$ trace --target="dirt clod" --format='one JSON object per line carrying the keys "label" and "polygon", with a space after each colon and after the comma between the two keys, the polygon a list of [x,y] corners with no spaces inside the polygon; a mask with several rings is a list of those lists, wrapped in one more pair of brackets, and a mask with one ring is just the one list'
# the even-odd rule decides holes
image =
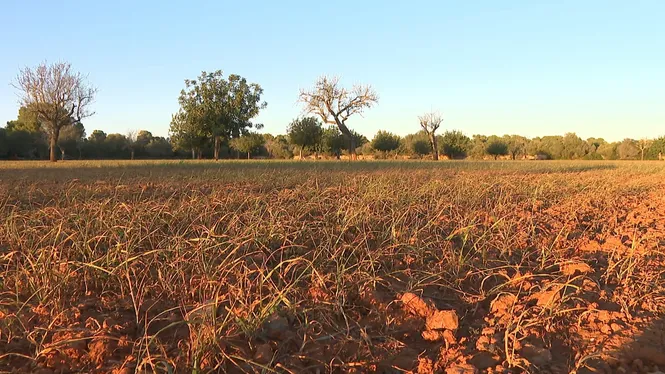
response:
{"label": "dirt clod", "polygon": [[452,310],[439,310],[441,311],[436,311],[427,317],[426,321],[426,325],[427,329],[432,330],[457,330],[459,326],[459,320],[456,311]]}
{"label": "dirt clod", "polygon": [[262,344],[256,347],[256,350],[254,356],[254,360],[258,363],[263,364],[267,364],[272,361],[273,357],[273,351],[271,345],[266,343],[267,344]]}
{"label": "dirt clod", "polygon": [[430,300],[426,300],[417,295],[413,293],[404,293],[400,299],[403,305],[405,310],[411,314],[416,315],[420,317],[425,318],[432,314],[436,309],[434,305]]}

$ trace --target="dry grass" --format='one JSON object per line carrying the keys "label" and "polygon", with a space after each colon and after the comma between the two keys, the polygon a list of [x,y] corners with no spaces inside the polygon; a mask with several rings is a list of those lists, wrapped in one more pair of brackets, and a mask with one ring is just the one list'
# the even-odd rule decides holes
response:
{"label": "dry grass", "polygon": [[[68,162],[53,164],[38,162],[0,164],[0,370],[26,372],[204,373],[209,372],[440,372],[475,367],[488,372],[564,372],[625,367],[648,372],[654,364],[665,365],[664,344],[647,352],[636,338],[661,320],[665,304],[663,258],[665,230],[665,165],[659,163],[559,162],[183,162]],[[417,295],[434,310],[454,310],[459,317],[459,328],[424,340],[427,316],[413,315],[399,299],[408,291]]]}

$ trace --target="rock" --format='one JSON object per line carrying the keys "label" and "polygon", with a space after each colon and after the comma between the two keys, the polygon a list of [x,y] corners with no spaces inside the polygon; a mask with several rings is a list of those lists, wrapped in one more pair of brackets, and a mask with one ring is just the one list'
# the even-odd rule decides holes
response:
{"label": "rock", "polygon": [[262,345],[257,346],[256,351],[254,355],[254,359],[257,363],[265,365],[271,362],[273,357],[273,351],[270,344],[260,344]]}
{"label": "rock", "polygon": [[456,339],[453,332],[450,330],[445,330],[443,333],[443,338],[447,345],[453,345],[457,343]]}
{"label": "rock", "polygon": [[433,361],[429,358],[425,357],[421,358],[419,358],[419,361],[417,371],[418,374],[433,374],[435,373],[434,369],[434,365]]}
{"label": "rock", "polygon": [[555,304],[561,299],[560,290],[558,289],[548,290],[539,292],[532,295],[531,298],[537,300],[537,305],[544,307],[551,307]]}
{"label": "rock", "polygon": [[424,340],[432,342],[440,341],[444,339],[444,331],[436,330],[424,330],[421,335]]}
{"label": "rock", "polygon": [[479,352],[472,357],[469,361],[469,363],[479,370],[484,370],[488,368],[492,367],[498,364],[500,361],[500,357],[489,352]]}
{"label": "rock", "polygon": [[517,296],[510,294],[500,294],[491,302],[490,307],[490,312],[495,314],[498,318],[502,316],[509,313],[512,308],[517,301]]}
{"label": "rock", "polygon": [[457,330],[459,326],[459,322],[457,314],[454,310],[444,310],[440,311],[436,311],[426,318],[426,328],[430,330]]}
{"label": "rock", "polygon": [[473,365],[467,364],[463,364],[465,365],[455,365],[446,369],[445,373],[448,374],[477,374],[479,371]]}
{"label": "rock", "polygon": [[585,274],[593,272],[593,269],[588,264],[584,263],[568,263],[560,265],[561,271],[564,275],[571,276],[576,275],[576,273]]}
{"label": "rock", "polygon": [[540,367],[546,365],[552,361],[552,354],[548,349],[544,348],[540,348],[535,346],[531,344],[525,344],[520,353],[523,358],[527,359],[531,363],[536,366]]}
{"label": "rock", "polygon": [[419,316],[425,318],[432,314],[436,309],[434,305],[430,300],[426,300],[412,293],[406,293],[402,295],[400,301],[404,304],[404,309],[411,314]]}
{"label": "rock", "polygon": [[288,320],[284,317],[274,314],[265,321],[264,326],[264,330],[268,338],[274,340],[284,340],[289,334],[290,326]]}

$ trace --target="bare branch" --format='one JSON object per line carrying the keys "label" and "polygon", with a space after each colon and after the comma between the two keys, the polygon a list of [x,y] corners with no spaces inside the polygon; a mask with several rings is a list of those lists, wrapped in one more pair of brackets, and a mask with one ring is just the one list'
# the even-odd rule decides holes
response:
{"label": "bare branch", "polygon": [[73,72],[70,63],[60,62],[52,64],[43,63],[35,68],[26,67],[20,70],[13,85],[20,92],[20,104],[35,113],[39,119],[43,123],[51,138],[51,160],[56,161],[54,151],[60,131],[63,127],[81,122],[81,120],[94,114],[89,109],[97,92],[96,88],[89,85],[86,77],[77,72]]}

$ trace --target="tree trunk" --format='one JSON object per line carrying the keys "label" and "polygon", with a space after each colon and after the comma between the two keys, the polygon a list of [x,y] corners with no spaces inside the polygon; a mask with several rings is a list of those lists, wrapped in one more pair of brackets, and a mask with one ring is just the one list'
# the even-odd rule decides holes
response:
{"label": "tree trunk", "polygon": [[195,159],[196,157],[196,153],[195,148],[193,148],[191,149],[192,159]]}
{"label": "tree trunk", "polygon": [[221,144],[221,137],[216,135],[214,138],[214,158],[215,160],[219,160],[219,152]]}
{"label": "tree trunk", "polygon": [[335,120],[337,124],[340,131],[346,138],[348,143],[350,156],[351,160],[357,160],[355,139],[353,135],[346,125],[337,118],[335,118]]}
{"label": "tree trunk", "polygon": [[319,150],[315,151],[315,160],[318,160],[319,158],[318,151]]}
{"label": "tree trunk", "polygon": [[130,154],[130,159],[133,160],[134,160],[135,152],[134,148],[133,150],[132,148]]}
{"label": "tree trunk", "polygon": [[644,158],[644,149],[641,149],[641,159],[643,162]]}
{"label": "tree trunk", "polygon": [[57,155],[56,151],[57,143],[59,136],[60,129],[58,128],[54,128],[54,130],[50,138],[50,161],[53,162],[57,162]]}
{"label": "tree trunk", "polygon": [[299,152],[300,161],[301,160],[303,160],[303,151],[302,147],[300,147]]}
{"label": "tree trunk", "polygon": [[438,151],[437,140],[435,135],[433,131],[429,134],[433,155],[433,160],[438,161],[439,159],[439,155]]}
{"label": "tree trunk", "polygon": [[248,151],[247,154],[247,159],[249,160],[251,158],[250,153],[252,152]]}

